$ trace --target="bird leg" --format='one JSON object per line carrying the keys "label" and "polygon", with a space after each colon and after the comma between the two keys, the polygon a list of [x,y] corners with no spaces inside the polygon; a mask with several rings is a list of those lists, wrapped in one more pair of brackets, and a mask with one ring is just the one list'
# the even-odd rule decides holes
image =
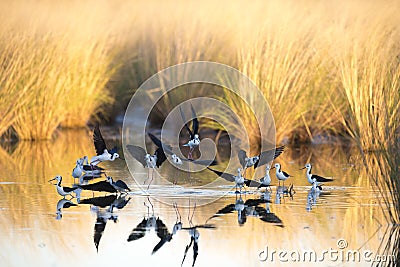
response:
{"label": "bird leg", "polygon": [[189,149],[188,158],[188,159],[193,160],[192,154],[193,150],[194,149],[190,147]]}
{"label": "bird leg", "polygon": [[153,169],[151,177],[151,179],[148,185],[147,190],[149,190],[149,188],[153,180],[154,176],[154,169]]}

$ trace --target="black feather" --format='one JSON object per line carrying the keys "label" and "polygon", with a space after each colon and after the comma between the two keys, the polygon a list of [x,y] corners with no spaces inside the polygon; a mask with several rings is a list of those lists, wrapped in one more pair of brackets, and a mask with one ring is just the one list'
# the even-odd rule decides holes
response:
{"label": "black feather", "polygon": [[96,183],[85,185],[80,185],[79,187],[85,190],[97,191],[104,192],[116,193],[118,191],[107,181],[101,181]]}
{"label": "black feather", "polygon": [[277,147],[274,149],[269,150],[262,152],[259,156],[259,160],[255,163],[254,168],[256,168],[264,165],[280,156],[284,150],[285,146],[283,145],[278,147]]}
{"label": "black feather", "polygon": [[212,169],[208,167],[206,168],[212,171],[219,176],[224,179],[231,182],[235,182],[235,178],[234,175],[222,172]]}
{"label": "black feather", "polygon": [[143,148],[135,145],[128,145],[126,146],[128,151],[131,155],[132,156],[139,162],[144,166],[142,167],[146,167],[146,162],[145,157],[147,153],[146,152]]}
{"label": "black feather", "polygon": [[191,103],[192,118],[193,116],[192,123],[193,137],[190,138],[194,139],[194,135],[197,134],[198,134],[199,130],[199,124],[197,116],[195,111],[192,105]]}
{"label": "black feather", "polygon": [[99,128],[99,124],[96,124],[96,125],[94,129],[93,136],[94,144],[97,156],[103,154],[105,149],[107,149],[106,145]]}

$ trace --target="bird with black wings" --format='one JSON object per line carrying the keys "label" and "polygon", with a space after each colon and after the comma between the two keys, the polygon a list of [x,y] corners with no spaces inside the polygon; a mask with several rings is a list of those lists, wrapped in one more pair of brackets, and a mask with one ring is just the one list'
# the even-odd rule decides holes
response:
{"label": "bird with black wings", "polygon": [[190,140],[183,146],[188,146],[189,150],[188,159],[193,159],[192,157],[192,153],[195,148],[199,146],[200,142],[199,131],[199,123],[196,112],[195,111],[192,105],[190,103],[192,115],[192,129],[190,129],[189,125],[189,121],[187,121],[184,113],[180,105],[180,111],[184,126],[189,134]]}
{"label": "bird with black wings", "polygon": [[239,150],[238,155],[239,161],[244,171],[248,168],[253,166],[255,168],[262,166],[275,159],[281,155],[281,153],[284,151],[285,145],[277,147],[274,149],[272,149],[261,152],[259,155],[248,157],[246,151],[242,150],[243,149]]}
{"label": "bird with black wings", "polygon": [[106,144],[100,130],[99,125],[100,124],[96,124],[96,125],[93,132],[93,140],[96,152],[96,156],[92,157],[90,163],[91,166],[94,166],[102,162],[107,161],[113,161],[118,158],[120,158],[120,156],[117,152],[119,151],[118,150],[116,146],[112,148],[111,149],[107,148]]}

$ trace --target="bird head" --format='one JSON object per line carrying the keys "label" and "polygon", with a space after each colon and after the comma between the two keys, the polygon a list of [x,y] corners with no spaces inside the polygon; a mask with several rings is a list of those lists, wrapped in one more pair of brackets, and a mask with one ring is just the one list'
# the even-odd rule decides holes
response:
{"label": "bird head", "polygon": [[306,165],[302,168],[301,169],[301,170],[307,168],[305,169],[310,170],[311,169],[311,165],[312,164],[309,163],[305,164]]}
{"label": "bird head", "polygon": [[145,159],[149,160],[151,156],[149,155],[151,154],[146,154],[145,157]]}
{"label": "bird head", "polygon": [[107,176],[107,181],[109,182],[113,182],[113,180],[111,176]]}
{"label": "bird head", "polygon": [[49,182],[53,181],[54,180],[61,181],[62,180],[62,176],[59,175],[54,178],[48,181]]}
{"label": "bird head", "polygon": [[274,168],[276,168],[278,171],[280,168],[280,164],[279,163],[275,163]]}
{"label": "bird head", "polygon": [[269,171],[271,168],[270,164],[266,164],[266,171]]}
{"label": "bird head", "polygon": [[194,137],[194,139],[199,139],[199,135],[197,134],[195,134]]}
{"label": "bird head", "polygon": [[241,174],[242,169],[240,168],[237,169],[238,174]]}

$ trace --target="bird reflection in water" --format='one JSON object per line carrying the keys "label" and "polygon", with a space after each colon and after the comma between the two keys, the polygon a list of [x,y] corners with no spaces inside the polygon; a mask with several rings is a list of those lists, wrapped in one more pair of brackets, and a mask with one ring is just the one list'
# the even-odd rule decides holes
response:
{"label": "bird reflection in water", "polygon": [[[157,235],[160,240],[155,246],[152,251],[152,255],[156,252],[166,243],[171,241],[173,237],[178,231],[182,229],[181,215],[175,202],[173,206],[175,210],[177,219],[172,229],[172,233],[170,233],[166,225],[160,218],[155,216],[154,212],[154,208],[152,203],[148,197],[147,200],[149,204],[148,206],[145,201],[144,204],[147,208],[147,219],[146,215],[141,222],[132,230],[127,240],[129,242],[137,240],[143,238],[146,234],[154,229]],[[150,206],[152,211],[150,212]]]}
{"label": "bird reflection in water", "polygon": [[281,204],[282,200],[285,201],[285,197],[289,197],[292,201],[293,199],[293,197],[296,192],[293,187],[293,185],[292,183],[289,187],[283,186],[277,186],[276,190],[275,203],[276,204]]}
{"label": "bird reflection in water", "polygon": [[115,224],[118,220],[118,216],[114,212],[114,208],[121,209],[127,205],[131,198],[124,195],[118,195],[120,196],[112,195],[100,197],[95,197],[81,200],[79,204],[87,204],[91,205],[91,211],[95,213],[96,217],[96,222],[94,226],[94,244],[98,253],[99,244],[105,229],[107,222],[111,219]]}
{"label": "bird reflection in water", "polygon": [[202,228],[205,229],[216,229],[215,225],[206,223],[201,225],[194,225],[193,222],[193,216],[195,212],[196,208],[196,202],[193,209],[192,215],[190,217],[190,203],[189,206],[189,210],[188,217],[189,227],[182,227],[182,230],[187,230],[190,236],[190,243],[185,247],[184,256],[181,265],[182,266],[186,258],[189,249],[193,246],[193,260],[192,267],[194,266],[198,255],[199,248],[199,244],[200,233],[198,229]]}
{"label": "bird reflection in water", "polygon": [[72,207],[72,206],[76,206],[78,205],[74,203],[70,200],[63,198],[57,202],[56,209],[56,220],[61,220],[62,218],[62,209],[66,209]]}
{"label": "bird reflection in water", "polygon": [[318,183],[315,179],[314,181],[311,188],[309,189],[307,197],[306,208],[307,211],[311,211],[313,208],[313,206],[316,206],[317,202],[317,201],[320,197],[321,196],[325,196],[331,194],[328,192],[323,192],[322,189],[322,183]]}
{"label": "bird reflection in water", "polygon": [[[267,191],[262,194],[260,198],[254,199],[250,199],[243,201],[241,194],[238,199],[236,196],[235,204],[230,204],[217,211],[216,214],[211,217],[206,221],[208,221],[214,218],[230,213],[237,212],[239,226],[243,226],[246,222],[248,217],[258,218],[264,222],[271,223],[279,227],[284,227],[282,220],[276,215],[270,211],[269,205],[271,201],[270,193],[271,192]],[[265,208],[260,205],[266,204]]]}

